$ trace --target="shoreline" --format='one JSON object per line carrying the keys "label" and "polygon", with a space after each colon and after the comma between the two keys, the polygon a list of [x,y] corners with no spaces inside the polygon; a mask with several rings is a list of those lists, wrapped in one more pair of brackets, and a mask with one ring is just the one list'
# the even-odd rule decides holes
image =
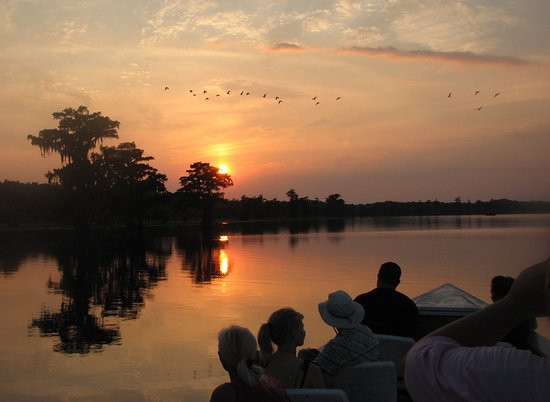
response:
{"label": "shoreline", "polygon": [[[498,218],[514,216],[526,216],[530,217],[543,216],[550,217],[549,213],[544,212],[536,213],[538,212],[525,213],[519,212],[517,213],[495,214],[445,214],[403,215],[348,216],[332,217],[314,217],[292,218],[260,219],[250,219],[246,220],[240,219],[217,219],[212,226],[212,230],[214,230],[235,225],[260,224],[277,224],[282,225],[295,223],[316,222],[334,222],[351,221],[359,219],[385,220],[389,219],[416,218],[460,217],[491,218]],[[88,230],[92,232],[106,230],[113,230],[115,231],[124,230],[135,233],[138,233],[144,230],[167,229],[178,229],[182,228],[197,229],[201,230],[201,224],[199,220],[193,221],[176,221],[164,223],[144,223],[141,228],[128,228],[125,224],[102,225],[90,225]],[[75,230],[74,226],[70,224],[44,224],[26,223],[20,224],[14,227],[6,223],[0,223],[0,233],[11,232],[70,232]]]}

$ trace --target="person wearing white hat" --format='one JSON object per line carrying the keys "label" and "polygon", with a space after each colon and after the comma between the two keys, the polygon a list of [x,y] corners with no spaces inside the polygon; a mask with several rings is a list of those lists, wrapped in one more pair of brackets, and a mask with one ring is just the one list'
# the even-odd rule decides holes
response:
{"label": "person wearing white hat", "polygon": [[319,303],[318,308],[323,321],[334,328],[337,335],[326,344],[314,362],[321,368],[327,380],[338,372],[341,368],[358,364],[368,361],[379,361],[378,340],[369,328],[361,323],[364,316],[364,309],[360,304],[353,301],[349,294],[341,290],[329,294],[327,301]]}

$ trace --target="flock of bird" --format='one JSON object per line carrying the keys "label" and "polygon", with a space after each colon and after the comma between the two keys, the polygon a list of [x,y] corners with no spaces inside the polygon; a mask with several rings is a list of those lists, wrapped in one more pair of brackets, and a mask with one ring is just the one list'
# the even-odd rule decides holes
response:
{"label": "flock of bird", "polygon": [[[207,90],[202,90],[202,95],[200,91],[198,93],[203,96],[205,101],[211,100]],[[317,95],[311,98],[316,106],[320,105],[320,100],[319,102]],[[239,93],[240,96],[247,96],[251,95],[251,92],[245,91],[244,90]],[[274,100],[279,104],[283,103],[283,101],[279,96],[275,96]],[[192,89],[188,89],[191,96],[197,96],[197,92]],[[225,94],[227,96],[232,94],[232,90],[227,90]],[[502,92],[498,92],[493,94],[493,98],[499,96]],[[481,106],[476,108],[477,111],[481,111],[486,105]],[[260,97],[265,98],[269,98],[268,93],[265,93]],[[479,90],[475,90],[474,97],[481,93]],[[339,96],[334,99],[338,102],[343,97]],[[452,98],[452,92],[449,92],[447,96],[448,98]],[[169,86],[165,86],[164,91],[170,90]],[[218,97],[223,96],[217,93],[212,97]]]}
{"label": "flock of bird", "polygon": [[[500,95],[502,93],[500,92],[496,92],[498,93],[494,93],[492,97],[494,98]],[[486,106],[484,105],[481,106],[476,108],[477,111],[480,111]],[[474,94],[474,96],[476,96],[481,93],[479,90],[476,90]],[[452,92],[449,92],[448,96],[446,97],[451,98],[452,96]]]}
{"label": "flock of bird", "polygon": [[[197,96],[197,94],[204,96],[204,100],[206,101],[210,100],[210,96],[207,90],[204,90],[197,92],[192,89],[188,89],[191,96]],[[317,106],[321,103],[317,96],[310,99],[314,102],[315,106]],[[244,91],[244,90],[239,93],[240,96],[247,96],[251,95],[251,92]],[[274,100],[279,104],[283,103],[283,100],[278,96],[274,96]],[[232,90],[227,90],[224,96],[228,96],[232,94]],[[261,97],[267,99],[269,99],[268,93],[264,93]],[[343,97],[339,96],[334,99],[337,101],[341,100]],[[218,93],[216,93],[214,97],[214,98],[223,96]],[[169,86],[165,86],[164,91],[170,90]]]}

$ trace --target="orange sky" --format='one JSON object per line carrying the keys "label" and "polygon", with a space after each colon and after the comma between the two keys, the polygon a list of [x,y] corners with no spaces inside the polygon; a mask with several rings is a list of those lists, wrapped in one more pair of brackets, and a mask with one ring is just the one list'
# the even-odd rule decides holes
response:
{"label": "orange sky", "polygon": [[[129,1],[75,2],[61,1],[7,1],[0,3],[0,179],[44,181],[44,172],[59,165],[58,157],[41,158],[25,137],[55,125],[50,113],[83,104],[121,122],[120,141],[133,141],[155,158],[154,165],[169,176],[169,190],[176,190],[179,178],[190,163],[201,160],[229,166],[236,185],[226,193],[233,198],[244,194],[283,198],[290,187],[302,195],[321,198],[338,191],[348,201],[440,199],[543,198],[547,187],[540,185],[550,147],[550,51],[549,4],[544,1],[437,1],[403,0],[381,1],[243,1],[238,3],[217,1]],[[206,101],[201,91],[207,90],[210,100]],[[274,99],[275,95],[284,99],[280,105]],[[190,88],[200,94],[193,98]]]}

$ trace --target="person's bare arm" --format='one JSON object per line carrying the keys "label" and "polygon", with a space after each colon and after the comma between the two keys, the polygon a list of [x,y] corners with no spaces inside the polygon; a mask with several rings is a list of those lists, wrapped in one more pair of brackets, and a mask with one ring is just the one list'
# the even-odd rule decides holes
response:
{"label": "person's bare arm", "polygon": [[550,284],[549,273],[550,264],[548,260],[526,269],[519,275],[509,293],[504,299],[481,310],[449,324],[431,333],[425,337],[443,336],[454,340],[463,346],[474,346],[493,345],[524,320],[530,318],[548,315],[548,297]]}

